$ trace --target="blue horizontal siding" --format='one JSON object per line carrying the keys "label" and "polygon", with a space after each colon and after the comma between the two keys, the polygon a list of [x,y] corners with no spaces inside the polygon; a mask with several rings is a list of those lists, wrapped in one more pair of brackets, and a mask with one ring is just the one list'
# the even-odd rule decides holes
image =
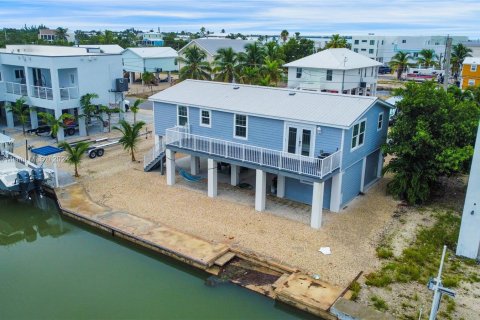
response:
{"label": "blue horizontal siding", "polygon": [[346,204],[358,195],[360,191],[363,162],[362,159],[350,167],[346,169],[343,175],[342,190],[342,205]]}
{"label": "blue horizontal siding", "polygon": [[[360,159],[365,157],[373,152],[386,142],[388,126],[388,115],[389,109],[377,102],[375,105],[370,108],[362,119],[366,119],[365,141],[363,146],[351,151],[351,147],[353,127],[345,132],[344,142],[343,163],[343,168],[346,168]],[[384,112],[382,130],[377,131],[378,116],[380,112]]]}
{"label": "blue horizontal siding", "polygon": [[336,151],[340,149],[341,145],[342,129],[335,128],[322,126],[320,133],[316,135],[315,150],[314,154],[315,156],[319,155],[322,151],[331,153]]}
{"label": "blue horizontal siding", "polygon": [[[299,202],[310,205],[312,204],[313,184],[304,183],[297,179],[290,178],[286,177],[285,180],[285,198],[291,200]],[[328,179],[328,180],[324,182],[324,191],[323,208],[328,209],[330,208],[331,188],[332,179]]]}
{"label": "blue horizontal siding", "polygon": [[164,136],[167,129],[174,127],[177,123],[176,115],[177,111],[176,105],[158,102],[154,102],[154,114],[155,134],[157,135]]}

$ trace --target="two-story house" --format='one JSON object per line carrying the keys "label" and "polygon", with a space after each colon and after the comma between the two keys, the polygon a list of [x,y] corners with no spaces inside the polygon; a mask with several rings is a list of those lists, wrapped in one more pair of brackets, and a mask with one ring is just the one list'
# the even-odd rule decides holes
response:
{"label": "two-story house", "polygon": [[461,77],[461,89],[465,89],[472,86],[480,86],[480,57],[466,57],[463,62],[462,66]]}
{"label": "two-story house", "polygon": [[[83,112],[80,103],[80,97],[87,93],[96,93],[99,97],[93,101],[95,104],[108,105],[114,104],[123,107],[123,93],[121,88],[117,90],[116,80],[122,78],[122,56],[117,54],[90,53],[86,48],[55,46],[21,45],[7,45],[5,49],[0,50],[0,103],[3,107],[24,96],[27,105],[35,108],[30,108],[30,123],[32,128],[36,128],[38,124],[37,112],[50,112],[58,118],[64,112],[80,116]],[[14,127],[14,115],[1,107],[0,118],[5,119],[8,127]],[[86,135],[85,118],[79,117],[79,135]],[[60,141],[65,136],[62,128],[58,134]]]}
{"label": "two-story house", "polygon": [[129,73],[130,84],[134,82],[136,73],[140,73],[140,79],[143,72],[149,72],[157,74],[161,72],[167,72],[178,71],[177,57],[178,57],[177,51],[170,47],[140,47],[136,48],[128,48],[123,51],[122,54],[123,65],[124,71]]}
{"label": "two-story house", "polygon": [[311,226],[318,229],[321,225],[323,208],[337,212],[380,177],[383,159],[380,147],[386,140],[390,105],[374,97],[346,95],[206,81],[187,80],[150,97],[154,104],[155,134],[166,150],[167,185],[175,185],[176,173],[175,152],[191,155],[191,174],[197,174],[199,158],[208,159],[208,196],[213,197],[217,196],[217,163],[230,166],[230,183],[237,186],[247,172],[255,172],[255,209],[262,212],[266,207],[266,190],[271,190],[267,187],[274,184],[276,196],[312,205]]}
{"label": "two-story house", "polygon": [[345,48],[334,48],[325,50],[286,64],[283,66],[288,68],[288,87],[309,90],[317,90],[325,92],[359,95],[370,95],[374,96],[376,93],[378,74],[378,67],[382,64],[376,61]]}

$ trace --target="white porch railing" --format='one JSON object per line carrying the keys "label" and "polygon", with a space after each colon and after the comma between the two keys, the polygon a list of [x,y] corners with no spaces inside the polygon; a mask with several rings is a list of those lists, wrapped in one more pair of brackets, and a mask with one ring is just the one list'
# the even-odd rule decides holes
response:
{"label": "white porch railing", "polygon": [[155,144],[155,146],[148,152],[144,155],[144,168],[145,168],[156,158],[163,152],[164,152],[166,147],[165,142],[163,139],[160,143]]}
{"label": "white porch railing", "polygon": [[60,88],[60,96],[61,100],[67,100],[78,99],[79,96],[78,91],[78,87],[74,86],[76,87],[68,87]]}
{"label": "white porch railing", "polygon": [[320,158],[308,157],[300,155],[238,143],[185,133],[175,129],[166,129],[166,145],[175,146],[181,148],[245,162],[304,175],[322,178],[336,169],[340,167],[341,153],[341,149],[324,158]]}
{"label": "white porch railing", "polygon": [[31,94],[32,97],[48,100],[53,100],[53,92],[52,88],[39,86],[32,86],[34,85],[30,86]]}
{"label": "white porch railing", "polygon": [[13,82],[7,82],[5,83],[6,87],[6,92],[9,93],[18,95],[22,96],[26,96],[27,94],[27,86],[24,84]]}

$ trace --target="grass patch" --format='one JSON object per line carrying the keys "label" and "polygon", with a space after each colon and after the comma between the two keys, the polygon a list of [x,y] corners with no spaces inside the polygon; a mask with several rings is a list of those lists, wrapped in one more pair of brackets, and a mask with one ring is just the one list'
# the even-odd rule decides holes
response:
{"label": "grass patch", "polygon": [[[438,269],[442,249],[444,244],[451,249],[455,248],[460,226],[460,217],[451,211],[445,211],[441,212],[435,212],[436,222],[432,227],[419,229],[421,230],[417,231],[415,242],[409,247],[403,250],[401,256],[392,259],[378,271],[366,275],[366,284],[377,287],[385,287],[394,282],[406,283],[407,282],[416,281],[422,284],[426,284],[431,276],[435,276]],[[463,278],[462,267],[463,261],[455,258],[449,259],[447,254],[443,277],[443,284],[447,287],[457,287],[459,283]],[[383,245],[377,249],[377,256],[387,259],[392,258],[393,254],[387,246]]]}
{"label": "grass patch", "polygon": [[393,252],[390,248],[386,247],[379,247],[376,249],[377,255],[377,257],[381,259],[388,259],[393,257]]}
{"label": "grass patch", "polygon": [[384,311],[388,310],[388,306],[386,302],[386,301],[379,297],[375,295],[371,297],[371,301],[373,302],[373,306],[378,310],[380,311]]}
{"label": "grass patch", "polygon": [[356,301],[358,299],[360,291],[361,291],[361,285],[356,281],[354,281],[350,286],[349,288],[352,292],[351,300]]}

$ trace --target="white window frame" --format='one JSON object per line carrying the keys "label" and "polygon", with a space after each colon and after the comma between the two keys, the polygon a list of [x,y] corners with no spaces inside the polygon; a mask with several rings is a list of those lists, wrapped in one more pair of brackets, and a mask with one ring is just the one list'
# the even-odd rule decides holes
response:
{"label": "white window frame", "polygon": [[377,131],[381,131],[383,128],[384,117],[384,113],[383,111],[378,114],[377,123]]}
{"label": "white window frame", "polygon": [[[235,139],[248,140],[248,127],[249,119],[248,115],[244,114],[239,114],[235,113],[233,119],[233,136]],[[245,137],[239,136],[236,135],[236,126],[237,128],[236,120],[237,116],[245,116],[246,120],[245,129],[246,127],[246,135]]]}
{"label": "white window frame", "polygon": [[[177,105],[177,112],[176,116],[177,122],[177,126],[184,127],[184,126],[188,126],[190,122],[189,119],[189,107],[184,105]],[[187,117],[187,121],[186,124],[182,125],[180,125],[180,120],[179,122],[180,115],[179,113],[180,107],[185,107],[187,112],[186,119]],[[186,117],[184,116],[182,115],[182,117]]]}
{"label": "white window frame", "polygon": [[[326,72],[326,81],[333,81],[333,69],[327,69]],[[330,80],[329,77],[329,73],[330,75]]]}
{"label": "white window frame", "polygon": [[471,64],[470,67],[470,71],[475,72],[477,71],[477,65],[475,64]]}
{"label": "white window frame", "polygon": [[296,79],[298,79],[302,77],[303,73],[303,68],[298,68],[297,66],[296,71]]}
{"label": "white window frame", "polygon": [[[202,127],[206,127],[211,128],[212,124],[212,114],[211,110],[205,109],[200,109],[199,116],[199,125]],[[203,117],[203,112],[208,112],[209,125],[203,123],[202,121]]]}
{"label": "white window frame", "polygon": [[[24,69],[16,68],[18,69],[14,69],[14,75],[16,80],[23,79],[25,79],[25,73]],[[21,72],[23,75],[23,77],[17,77],[17,71],[21,71],[19,73]]]}
{"label": "white window frame", "polygon": [[[366,124],[367,120],[368,119],[364,118],[355,123],[352,127],[352,136],[350,140],[350,151],[352,152],[358,149],[364,145],[365,144],[366,136],[366,132],[367,128]],[[363,140],[362,144],[359,144],[359,138],[361,133],[360,131],[361,125],[364,121],[365,123],[363,135]],[[358,134],[355,136],[354,135],[354,129],[357,124],[358,126]],[[352,142],[354,138],[356,139],[356,144],[353,148],[352,146]]]}

